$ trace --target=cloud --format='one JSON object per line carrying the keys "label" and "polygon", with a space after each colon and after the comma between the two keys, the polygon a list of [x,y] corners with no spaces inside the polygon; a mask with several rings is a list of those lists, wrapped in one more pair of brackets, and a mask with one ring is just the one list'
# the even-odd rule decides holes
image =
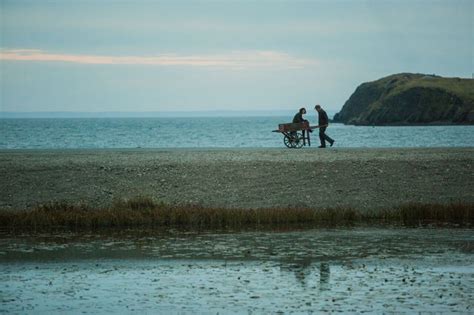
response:
{"label": "cloud", "polygon": [[100,55],[64,54],[46,52],[46,51],[34,49],[2,49],[0,52],[0,60],[11,61],[48,62],[58,62],[73,63],[93,65],[139,65],[162,66],[181,66],[202,67],[235,68],[239,69],[263,67],[290,68],[301,68],[318,64],[316,60],[293,57],[286,53],[275,51],[243,51],[231,52],[226,54],[192,55],[163,54],[151,56],[122,56]]}

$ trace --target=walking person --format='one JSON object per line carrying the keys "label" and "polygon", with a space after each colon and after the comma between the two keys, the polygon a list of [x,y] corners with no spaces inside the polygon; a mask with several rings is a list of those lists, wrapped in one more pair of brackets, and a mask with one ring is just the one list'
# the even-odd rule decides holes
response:
{"label": "walking person", "polygon": [[325,132],[329,124],[329,120],[327,115],[326,113],[319,104],[315,106],[315,109],[318,113],[319,118],[318,116],[319,134],[321,144],[318,148],[325,148],[326,146],[326,141],[328,141],[331,147],[332,147],[335,141],[335,140],[329,137]]}

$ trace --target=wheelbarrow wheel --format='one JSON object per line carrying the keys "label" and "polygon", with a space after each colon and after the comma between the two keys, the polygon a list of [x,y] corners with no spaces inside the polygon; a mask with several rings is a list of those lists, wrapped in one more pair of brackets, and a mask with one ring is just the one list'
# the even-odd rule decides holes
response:
{"label": "wheelbarrow wheel", "polygon": [[303,136],[300,132],[299,134],[298,132],[297,137],[294,142],[294,148],[298,148],[298,149],[303,147],[304,143],[303,138]]}
{"label": "wheelbarrow wheel", "polygon": [[283,139],[283,141],[286,147],[290,148],[294,148],[295,147],[294,144],[294,137],[292,136],[285,135]]}
{"label": "wheelbarrow wheel", "polygon": [[291,136],[285,135],[283,140],[286,147],[291,148],[301,148],[303,145],[303,141],[302,136],[298,133],[294,134],[296,135],[289,135]]}

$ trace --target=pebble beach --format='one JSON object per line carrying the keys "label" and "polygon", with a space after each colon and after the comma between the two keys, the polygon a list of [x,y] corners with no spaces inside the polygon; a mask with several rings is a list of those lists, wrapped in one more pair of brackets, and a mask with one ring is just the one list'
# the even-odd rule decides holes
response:
{"label": "pebble beach", "polygon": [[79,202],[96,207],[106,207],[118,199],[146,196],[169,204],[196,204],[208,207],[245,208],[261,208],[299,206],[315,208],[340,207],[349,207],[357,209],[377,209],[391,207],[413,202],[420,203],[474,203],[474,174],[473,170],[474,148],[401,148],[379,149],[368,148],[350,149],[339,148],[317,149],[265,149],[120,149],[22,150],[0,150],[0,208],[14,210],[29,209],[39,204],[54,201]]}

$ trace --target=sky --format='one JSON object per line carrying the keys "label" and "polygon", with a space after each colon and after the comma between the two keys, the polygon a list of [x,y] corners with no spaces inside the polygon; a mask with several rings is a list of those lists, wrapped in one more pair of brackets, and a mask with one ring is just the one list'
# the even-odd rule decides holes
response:
{"label": "sky", "polygon": [[17,112],[206,111],[273,111],[295,109],[305,106],[311,108],[318,103],[328,110],[338,111],[360,83],[378,79],[391,74],[405,72],[434,74],[451,77],[473,77],[474,27],[474,1],[402,1],[183,1],[46,1],[0,0],[0,112]]}

